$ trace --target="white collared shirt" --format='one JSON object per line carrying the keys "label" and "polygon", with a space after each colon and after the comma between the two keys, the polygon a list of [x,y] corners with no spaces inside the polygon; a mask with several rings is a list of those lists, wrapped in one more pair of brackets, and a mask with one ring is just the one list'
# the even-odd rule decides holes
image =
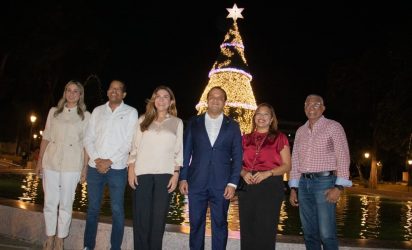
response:
{"label": "white collared shirt", "polygon": [[113,163],[111,168],[116,169],[123,169],[127,167],[127,161],[133,137],[135,126],[137,122],[138,114],[136,109],[122,102],[114,111],[112,111],[108,102],[106,104],[96,107],[91,116],[85,135],[84,142],[86,150],[90,158],[89,164],[92,168],[96,166],[95,161],[97,158],[106,159],[110,159]]}
{"label": "white collared shirt", "polygon": [[206,111],[205,118],[205,125],[206,129],[211,145],[213,146],[218,136],[223,120],[223,113],[221,113],[218,117],[214,119],[209,116],[207,112]]}

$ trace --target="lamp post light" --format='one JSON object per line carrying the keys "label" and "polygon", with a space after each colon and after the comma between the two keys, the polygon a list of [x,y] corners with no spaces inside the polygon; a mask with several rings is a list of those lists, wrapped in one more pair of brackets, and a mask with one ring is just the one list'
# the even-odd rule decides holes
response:
{"label": "lamp post light", "polygon": [[32,114],[30,117],[31,124],[30,128],[29,143],[28,151],[28,155],[30,158],[31,146],[32,136],[33,126],[35,122],[37,119],[37,117],[36,116]]}

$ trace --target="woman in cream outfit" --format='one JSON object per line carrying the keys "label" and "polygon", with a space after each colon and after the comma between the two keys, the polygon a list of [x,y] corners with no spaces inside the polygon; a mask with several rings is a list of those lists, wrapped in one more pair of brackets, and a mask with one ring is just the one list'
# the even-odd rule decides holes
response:
{"label": "woman in cream outfit", "polygon": [[183,124],[182,120],[176,117],[177,113],[175,99],[174,95],[171,89],[165,86],[159,86],[154,91],[151,98],[148,102],[146,108],[146,113],[140,118],[135,133],[131,151],[128,162],[128,181],[133,190],[133,219],[134,249],[161,250],[166,218],[169,208],[171,194],[176,188],[183,157]]}
{"label": "woman in cream outfit", "polygon": [[63,239],[68,236],[72,215],[72,207],[75,195],[75,191],[79,180],[83,183],[85,180],[87,157],[84,150],[83,142],[84,132],[87,124],[90,117],[90,113],[86,111],[86,107],[84,103],[84,89],[80,82],[74,81],[69,81],[66,85],[63,93],[63,97],[59,100],[57,107],[52,107],[49,112],[40,148],[39,156],[36,168],[37,175],[43,174],[44,206],[44,214],[47,238],[42,249],[63,249]]}

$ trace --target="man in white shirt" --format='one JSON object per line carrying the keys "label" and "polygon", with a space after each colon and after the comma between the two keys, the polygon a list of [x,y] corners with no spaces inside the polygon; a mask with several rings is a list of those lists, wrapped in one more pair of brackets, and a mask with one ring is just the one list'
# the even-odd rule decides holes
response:
{"label": "man in white shirt", "polygon": [[120,250],[123,238],[124,228],[124,193],[127,180],[127,161],[135,126],[137,121],[138,114],[136,109],[124,103],[123,100],[126,95],[126,87],[124,82],[117,80],[113,80],[107,92],[109,100],[106,104],[96,107],[92,113],[87,129],[84,140],[86,150],[90,158],[87,176],[88,207],[86,225],[84,236],[84,249],[94,249],[96,244],[96,236],[102,197],[105,185],[108,185],[110,193],[112,217],[111,250]]}
{"label": "man in white shirt", "polygon": [[232,119],[224,115],[223,111],[227,97],[225,91],[220,87],[213,87],[208,93],[207,99],[208,107],[207,113],[195,117],[190,120],[184,133],[184,143],[183,166],[181,170],[179,187],[182,194],[188,195],[189,199],[190,241],[190,249],[195,250],[199,249],[204,249],[204,241],[207,207],[210,206],[212,227],[212,250],[218,250],[226,248],[228,234],[227,223],[227,214],[230,200],[235,194],[236,185],[239,180],[242,162],[242,151],[241,134],[238,123]]}

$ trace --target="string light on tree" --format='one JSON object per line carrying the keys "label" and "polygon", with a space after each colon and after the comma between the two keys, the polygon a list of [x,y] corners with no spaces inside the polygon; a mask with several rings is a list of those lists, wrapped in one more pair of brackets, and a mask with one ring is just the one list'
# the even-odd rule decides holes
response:
{"label": "string light on tree", "polygon": [[252,125],[252,119],[254,110],[256,110],[256,102],[251,85],[252,77],[249,71],[247,61],[244,52],[245,48],[240,34],[236,20],[243,17],[241,13],[245,8],[238,8],[236,4],[232,8],[227,8],[229,14],[227,18],[233,18],[233,24],[225,36],[223,42],[220,46],[220,53],[212,68],[209,73],[209,81],[201,97],[199,102],[196,106],[199,115],[207,111],[207,94],[211,88],[218,86],[222,87],[227,93],[227,100],[225,108],[225,114],[237,120],[243,133],[250,132]]}

